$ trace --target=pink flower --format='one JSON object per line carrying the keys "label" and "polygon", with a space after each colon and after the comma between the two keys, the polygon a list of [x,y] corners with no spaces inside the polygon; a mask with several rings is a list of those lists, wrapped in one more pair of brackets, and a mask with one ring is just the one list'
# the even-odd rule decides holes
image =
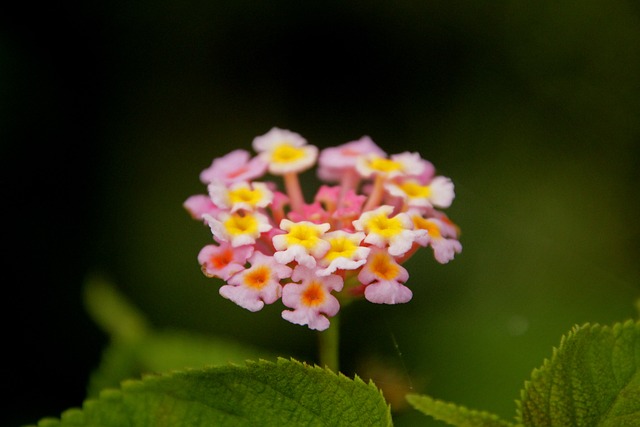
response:
{"label": "pink flower", "polygon": [[247,260],[254,250],[253,246],[246,246],[234,247],[227,243],[223,243],[219,245],[210,244],[202,248],[198,255],[198,261],[202,267],[203,273],[209,277],[218,277],[225,281],[231,278],[232,275],[243,270]]}
{"label": "pink flower", "polygon": [[325,276],[335,272],[337,270],[354,270],[364,264],[371,248],[360,245],[365,236],[363,232],[350,233],[340,230],[324,234],[322,238],[330,243],[330,248],[324,256],[318,263],[321,268],[316,272],[320,276]]}
{"label": "pink flower", "polygon": [[258,182],[249,183],[247,182],[237,182],[230,185],[226,185],[220,181],[214,181],[208,185],[210,197],[215,205],[223,209],[229,209],[232,213],[242,209],[250,211],[267,207],[273,200],[274,195],[266,184]]}
{"label": "pink flower", "polygon": [[407,179],[396,182],[391,182],[385,183],[385,188],[389,194],[400,198],[410,207],[431,207],[446,208],[450,206],[455,196],[453,183],[449,178],[438,176],[431,180],[429,184],[422,184],[416,179]]}
{"label": "pink flower", "polygon": [[327,317],[333,317],[338,313],[340,306],[338,301],[330,292],[335,291],[341,291],[343,286],[343,280],[340,276],[332,275],[317,277],[315,270],[300,265],[295,268],[291,277],[294,282],[300,282],[300,284],[290,283],[284,286],[282,294],[283,304],[294,310],[283,310],[282,317],[286,320],[299,325],[307,325],[311,329],[322,331],[328,328],[330,323]]}
{"label": "pink flower", "polygon": [[410,217],[403,212],[392,217],[393,207],[387,205],[383,205],[372,211],[364,212],[359,219],[353,222],[355,229],[359,231],[364,231],[366,235],[364,242],[383,248],[388,246],[389,254],[393,256],[399,256],[411,249],[413,242],[422,235],[427,234],[422,230],[413,230],[414,226]]}
{"label": "pink flower", "polygon": [[366,263],[358,276],[359,281],[366,285],[364,293],[366,299],[371,302],[383,304],[390,304],[405,303],[412,299],[412,291],[401,283],[407,282],[409,276],[407,270],[401,266],[391,257],[387,251],[379,248],[372,248]]}
{"label": "pink flower", "polygon": [[272,241],[274,246],[277,251],[274,256],[277,261],[284,264],[294,261],[309,268],[315,267],[316,263],[316,259],[322,257],[329,250],[330,244],[326,241],[321,239],[322,235],[330,228],[330,224],[318,224],[308,221],[303,221],[295,223],[289,220],[285,219],[280,223],[280,228],[288,233],[274,236]]}
{"label": "pink flower", "polygon": [[404,153],[392,155],[389,160],[384,156],[376,154],[369,154],[365,156],[361,156],[357,158],[356,168],[362,177],[367,178],[376,175],[384,176],[390,179],[392,178],[408,176],[419,176],[424,172],[426,165],[423,161],[418,153],[414,153],[404,152]]}
{"label": "pink flower", "polygon": [[428,184],[435,175],[435,168],[433,164],[427,160],[421,159],[421,163],[422,163],[424,169],[422,173],[417,176],[418,181],[422,184]]}
{"label": "pink flower", "polygon": [[329,213],[325,210],[319,202],[315,202],[311,204],[304,204],[300,212],[293,211],[289,213],[289,218],[295,222],[305,221],[305,220],[313,222],[319,224],[328,222],[329,217]]}
{"label": "pink flower", "polygon": [[427,231],[427,235],[416,242],[424,246],[431,246],[434,252],[435,259],[441,264],[445,264],[454,259],[455,255],[462,251],[462,246],[457,239],[457,230],[455,226],[444,218],[440,219],[433,217],[425,218],[414,210],[410,214],[416,227]]}
{"label": "pink flower", "polygon": [[213,202],[209,196],[203,195],[193,195],[188,198],[183,204],[183,206],[189,213],[194,219],[199,219],[204,220],[203,216],[206,214],[215,216],[220,210]]}
{"label": "pink flower", "polygon": [[339,197],[342,190],[340,186],[332,186],[322,185],[318,190],[314,198],[314,201],[321,203],[325,208],[328,212],[332,212],[336,210],[339,201]]}
{"label": "pink flower", "polygon": [[429,184],[430,194],[428,199],[432,206],[440,208],[446,208],[450,207],[455,197],[454,185],[450,178],[441,176],[435,176]]}
{"label": "pink flower", "polygon": [[281,295],[281,289],[280,280],[290,277],[292,272],[291,268],[276,262],[273,257],[267,256],[259,252],[255,252],[249,260],[251,267],[235,275],[228,280],[228,285],[222,286],[219,291],[222,296],[234,302],[240,306],[248,310],[253,312],[261,310],[265,304],[269,304],[273,303],[279,299]]}
{"label": "pink flower", "polygon": [[253,140],[253,148],[268,165],[269,172],[275,175],[281,175],[294,172],[301,172],[311,167],[315,162],[317,158],[317,147],[311,145],[307,145],[307,141],[298,134],[290,131],[274,127],[264,135],[257,137]]}
{"label": "pink flower", "polygon": [[362,206],[367,196],[356,194],[353,189],[345,189],[341,187],[330,187],[323,184],[316,194],[315,201],[321,203],[325,208],[331,218],[345,222],[343,225],[348,225],[351,221],[359,216],[362,211]]}
{"label": "pink flower", "polygon": [[261,213],[255,212],[243,212],[232,213],[221,212],[215,217],[205,214],[204,218],[210,228],[215,239],[220,242],[229,242],[235,247],[255,244],[262,233],[270,231],[272,228],[267,217]]}
{"label": "pink flower", "polygon": [[382,157],[386,157],[386,153],[375,144],[369,136],[363,136],[358,140],[349,142],[336,147],[325,148],[320,154],[318,161],[319,162],[318,175],[323,181],[330,182],[336,182],[341,180],[345,173],[351,170],[355,171],[357,160],[360,156],[372,154]]}
{"label": "pink flower", "polygon": [[366,196],[356,194],[353,190],[349,189],[344,194],[334,214],[334,216],[340,219],[344,219],[357,218],[361,213],[363,204],[366,200]]}
{"label": "pink flower", "polygon": [[264,175],[267,168],[267,163],[262,159],[258,157],[250,159],[250,154],[247,150],[237,149],[220,158],[214,159],[210,167],[202,171],[200,175],[200,179],[203,183],[208,184],[214,181],[219,180],[226,184],[229,184],[242,181],[249,181]]}

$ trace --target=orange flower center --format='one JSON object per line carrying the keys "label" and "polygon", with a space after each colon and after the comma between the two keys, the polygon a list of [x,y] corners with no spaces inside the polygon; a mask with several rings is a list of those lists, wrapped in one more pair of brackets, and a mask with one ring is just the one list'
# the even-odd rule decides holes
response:
{"label": "orange flower center", "polygon": [[391,259],[384,253],[381,253],[376,255],[372,261],[371,270],[376,276],[385,280],[389,280],[393,279],[397,277],[399,272],[397,264],[392,263]]}
{"label": "orange flower center", "polygon": [[268,282],[270,277],[270,271],[268,267],[264,266],[260,266],[252,271],[248,272],[245,277],[245,282],[248,286],[256,289],[260,289],[265,286]]}
{"label": "orange flower center", "polygon": [[321,284],[316,282],[312,282],[302,294],[302,300],[305,305],[310,306],[315,306],[319,305],[323,303],[326,297],[325,291]]}
{"label": "orange flower center", "polygon": [[233,259],[233,253],[231,249],[228,249],[220,253],[211,256],[210,261],[216,269],[221,269],[227,266]]}

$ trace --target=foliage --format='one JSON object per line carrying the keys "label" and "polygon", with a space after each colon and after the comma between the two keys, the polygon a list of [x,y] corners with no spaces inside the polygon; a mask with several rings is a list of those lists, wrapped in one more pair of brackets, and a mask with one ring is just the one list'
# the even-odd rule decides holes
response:
{"label": "foliage", "polygon": [[390,411],[381,394],[372,383],[366,384],[358,378],[352,380],[318,367],[313,367],[291,360],[279,359],[276,363],[264,361],[252,362],[243,367],[233,365],[181,371],[163,375],[150,375],[140,380],[124,382],[119,390],[107,389],[101,392],[99,398],[86,401],[82,409],[71,409],[62,414],[61,420],[45,419],[38,424],[42,427],[64,427],[98,425],[106,427],[167,425],[174,426],[204,426],[215,425],[238,426],[272,426],[295,425],[317,426],[332,425],[391,425]]}
{"label": "foliage", "polygon": [[[95,277],[87,283],[86,304],[95,321],[111,336],[111,344],[105,351],[102,363],[92,377],[87,399],[81,408],[68,409],[58,418],[49,417],[39,420],[38,427],[123,426],[253,426],[321,425],[348,426],[392,426],[392,412],[382,393],[371,380],[367,383],[356,375],[351,379],[340,373],[294,360],[273,356],[262,350],[182,331],[154,331],[143,315],[106,281]],[[410,394],[405,397],[413,408],[437,420],[459,427],[610,426],[632,426],[640,424],[640,322],[629,320],[609,327],[596,324],[577,326],[564,336],[550,358],[534,371],[522,390],[514,420],[509,422],[489,412],[475,410],[420,394]]]}
{"label": "foliage", "polygon": [[217,337],[206,336],[183,330],[157,330],[152,328],[143,314],[103,279],[95,277],[88,281],[85,291],[85,303],[94,320],[110,335],[111,343],[104,351],[99,368],[92,374],[87,394],[94,398],[103,388],[118,387],[121,381],[148,373],[155,372],[159,373],[182,368],[197,368],[213,365],[224,365],[231,362],[240,363],[250,359],[266,359],[273,360],[275,356],[264,350]]}
{"label": "foliage", "polygon": [[530,380],[526,382],[521,397],[515,423],[509,423],[492,414],[476,411],[421,395],[410,395],[406,398],[418,410],[437,419],[458,427],[554,426],[637,426],[640,421],[640,323],[630,320],[622,324],[618,323],[611,327],[587,324],[576,327],[561,339],[559,347],[554,349],[552,357],[546,360],[540,368],[534,370]]}

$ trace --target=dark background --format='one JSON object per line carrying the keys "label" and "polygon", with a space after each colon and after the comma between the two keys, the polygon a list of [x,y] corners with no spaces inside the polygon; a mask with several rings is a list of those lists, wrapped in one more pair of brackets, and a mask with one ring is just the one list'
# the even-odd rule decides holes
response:
{"label": "dark background", "polygon": [[[342,363],[347,374],[361,373],[373,362],[400,375],[389,382],[511,419],[522,383],[573,325],[591,321],[607,324],[637,316],[639,235],[637,186],[640,176],[640,7],[636,1],[610,0],[517,2],[501,1],[486,3],[459,1],[341,2],[113,2],[15,5],[0,18],[0,155],[3,162],[5,241],[3,383],[8,394],[0,417],[3,425],[31,423],[82,403],[88,376],[98,363],[107,339],[84,312],[81,289],[86,275],[98,271],[108,275],[158,327],[177,327],[233,338],[313,362],[315,355],[315,334],[282,320],[275,305],[253,315],[217,296],[218,283],[201,275],[195,258],[210,232],[188,217],[181,204],[188,196],[205,191],[197,176],[213,159],[239,147],[250,149],[251,139],[275,126],[297,131],[321,149],[369,135],[387,152],[418,151],[456,184],[457,198],[448,213],[462,228],[463,253],[449,265],[438,265],[426,251],[408,262],[414,299],[407,305],[386,307],[363,303],[345,308],[342,319]],[[422,425],[430,420],[410,409],[395,416],[397,425]],[[311,171],[304,182],[315,184]]]}

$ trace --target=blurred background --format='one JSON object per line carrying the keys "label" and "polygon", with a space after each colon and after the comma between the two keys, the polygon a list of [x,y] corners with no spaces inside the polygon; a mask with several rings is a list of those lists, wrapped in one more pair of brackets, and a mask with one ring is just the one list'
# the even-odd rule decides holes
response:
{"label": "blurred background", "polygon": [[[209,230],[188,215],[181,205],[189,195],[206,192],[197,175],[216,158],[236,148],[250,149],[252,139],[276,126],[297,132],[322,149],[368,135],[387,152],[418,151],[456,184],[456,199],[447,214],[462,228],[463,253],[447,265],[438,265],[427,250],[408,261],[413,300],[406,305],[382,306],[361,302],[342,311],[342,371],[374,379],[393,403],[396,426],[441,425],[394,399],[409,390],[512,418],[523,383],[573,325],[587,322],[609,324],[638,316],[635,301],[640,295],[640,199],[640,3],[629,0],[536,1],[265,2],[160,2],[84,2],[20,4],[0,17],[0,136],[5,212],[3,343],[2,383],[9,395],[0,414],[3,426],[31,423],[82,403],[89,375],[98,364],[108,337],[90,320],[81,301],[85,276],[97,271],[107,275],[158,328],[182,328],[257,345],[282,356],[315,362],[316,334],[281,319],[279,303],[252,314],[217,295],[220,282],[202,276],[195,256],[210,239]],[[302,177],[308,185],[317,185],[312,171]]]}

